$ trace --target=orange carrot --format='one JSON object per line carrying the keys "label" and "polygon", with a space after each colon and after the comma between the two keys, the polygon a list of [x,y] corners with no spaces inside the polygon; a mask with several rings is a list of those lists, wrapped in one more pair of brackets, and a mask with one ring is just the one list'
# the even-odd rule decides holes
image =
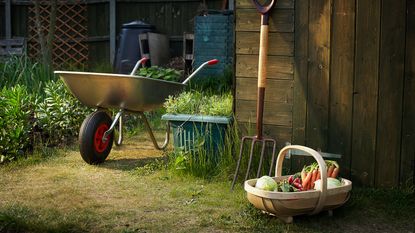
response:
{"label": "orange carrot", "polygon": [[317,169],[314,169],[312,173],[311,183],[310,184],[310,188],[314,188],[314,183],[316,180],[318,171],[317,173]]}
{"label": "orange carrot", "polygon": [[302,180],[302,186],[305,187],[307,186],[310,181],[312,176],[312,172],[311,172],[307,173],[307,174],[304,180]]}
{"label": "orange carrot", "polygon": [[327,173],[327,177],[331,177],[331,173],[332,174],[335,167],[336,166],[331,165],[328,169]]}
{"label": "orange carrot", "polygon": [[301,172],[301,181],[304,181],[306,177],[306,173],[304,167]]}
{"label": "orange carrot", "polygon": [[321,175],[320,170],[318,170],[317,175],[316,181],[317,180],[321,179]]}
{"label": "orange carrot", "polygon": [[334,169],[330,177],[335,178],[338,176],[339,172],[339,168],[337,167],[335,168]]}

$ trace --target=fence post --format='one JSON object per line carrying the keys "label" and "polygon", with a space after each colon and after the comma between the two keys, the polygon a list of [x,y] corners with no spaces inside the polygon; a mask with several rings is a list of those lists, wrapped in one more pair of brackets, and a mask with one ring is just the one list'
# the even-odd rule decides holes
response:
{"label": "fence post", "polygon": [[109,3],[110,10],[109,8],[110,16],[109,26],[110,28],[110,62],[112,66],[114,63],[115,58],[116,42],[116,0],[110,0]]}
{"label": "fence post", "polygon": [[5,24],[6,30],[6,39],[11,39],[11,0],[6,0],[5,3],[5,20],[6,26]]}

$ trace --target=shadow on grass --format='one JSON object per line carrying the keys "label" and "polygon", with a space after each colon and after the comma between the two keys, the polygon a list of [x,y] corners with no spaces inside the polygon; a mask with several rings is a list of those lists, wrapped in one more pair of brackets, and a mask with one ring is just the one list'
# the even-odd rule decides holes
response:
{"label": "shadow on grass", "polygon": [[14,233],[27,232],[35,232],[62,233],[71,232],[75,233],[88,232],[88,229],[82,228],[77,221],[69,222],[65,222],[57,224],[52,225],[46,222],[40,222],[34,212],[26,208],[23,209],[19,208],[21,210],[5,210],[4,212],[0,212],[0,232]]}
{"label": "shadow on grass", "polygon": [[103,164],[99,165],[99,166],[104,168],[117,170],[126,171],[131,171],[136,169],[140,167],[144,167],[146,165],[156,161],[165,161],[167,158],[163,156],[159,157],[143,158],[136,159],[124,158],[118,159],[114,159],[106,160]]}

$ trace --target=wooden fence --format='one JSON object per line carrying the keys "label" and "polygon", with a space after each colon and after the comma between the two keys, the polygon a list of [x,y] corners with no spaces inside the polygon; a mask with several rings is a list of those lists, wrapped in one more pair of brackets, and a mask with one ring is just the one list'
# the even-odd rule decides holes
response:
{"label": "wooden fence", "polygon": [[[182,51],[182,40],[183,32],[193,32],[193,19],[198,13],[200,9],[200,4],[204,1],[198,0],[116,0],[85,0],[84,3],[87,4],[86,26],[88,30],[88,36],[87,40],[89,53],[88,58],[89,63],[93,64],[102,63],[109,63],[111,46],[110,44],[111,36],[116,36],[120,33],[122,24],[137,20],[142,20],[150,24],[155,25],[158,32],[166,34],[170,37],[172,54],[175,55],[181,55]],[[11,3],[11,26],[12,36],[29,37],[29,33],[27,25],[29,17],[29,8],[32,4],[31,0],[13,0]],[[7,0],[0,0],[0,38],[6,37],[5,24],[5,4]],[[208,9],[220,9],[223,0],[210,0],[206,2]],[[111,31],[111,14],[114,14],[114,31]],[[68,0],[69,3],[74,1]]]}
{"label": "wooden fence", "polygon": [[[280,0],[271,15],[268,83],[265,107],[265,132],[283,142],[288,141],[343,155],[341,162],[344,175],[352,178],[355,184],[390,187],[414,180],[415,152],[415,2],[410,0],[383,0],[379,1],[349,0]],[[258,56],[259,16],[251,6],[248,0],[237,1],[236,22],[236,114],[240,123],[255,122],[256,74],[256,67]]]}

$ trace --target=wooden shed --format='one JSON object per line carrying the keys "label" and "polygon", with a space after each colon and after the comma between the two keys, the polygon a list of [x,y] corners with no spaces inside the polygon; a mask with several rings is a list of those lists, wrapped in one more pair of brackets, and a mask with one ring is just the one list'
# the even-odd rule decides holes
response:
{"label": "wooden shed", "polygon": [[[286,142],[303,145],[333,153],[342,154],[341,164],[344,176],[351,177],[355,184],[383,187],[390,187],[414,180],[415,150],[415,2],[410,0],[383,0],[379,1],[347,0],[279,0],[271,13],[268,58],[268,72],[264,116],[264,132],[269,136],[277,139],[281,147]],[[260,17],[249,0],[237,0],[236,5],[236,91],[235,110],[238,121],[245,126],[255,123],[256,109],[256,91]]]}

